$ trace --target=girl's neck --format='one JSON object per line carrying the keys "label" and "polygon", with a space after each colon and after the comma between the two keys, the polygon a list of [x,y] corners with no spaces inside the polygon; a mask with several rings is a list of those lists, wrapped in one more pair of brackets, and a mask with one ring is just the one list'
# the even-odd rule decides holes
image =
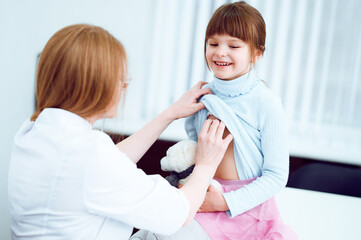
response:
{"label": "girl's neck", "polygon": [[251,73],[249,72],[251,71],[250,69],[248,72],[241,74],[240,74],[233,78],[229,79],[223,79],[217,78],[220,80],[227,81],[231,81],[242,77]]}
{"label": "girl's neck", "polygon": [[247,73],[241,76],[231,80],[225,80],[219,79],[215,77],[213,83],[215,89],[217,93],[230,97],[235,97],[241,95],[242,95],[250,91],[258,84],[259,80],[256,75],[256,71],[252,70]]}

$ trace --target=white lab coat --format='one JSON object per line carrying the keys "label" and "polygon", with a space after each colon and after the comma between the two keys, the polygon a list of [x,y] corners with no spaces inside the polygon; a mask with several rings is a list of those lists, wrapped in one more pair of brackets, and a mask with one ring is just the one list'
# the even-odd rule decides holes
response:
{"label": "white lab coat", "polygon": [[13,239],[105,239],[128,239],[134,227],[164,234],[171,234],[180,228],[186,220],[189,210],[189,204],[183,192],[171,186],[159,175],[147,175],[141,170],[123,153],[116,147],[108,135],[98,130],[92,130],[91,125],[84,119],[73,113],[59,109],[50,108],[43,110],[35,122],[26,120],[15,137],[9,173],[9,200],[11,219],[11,230]]}

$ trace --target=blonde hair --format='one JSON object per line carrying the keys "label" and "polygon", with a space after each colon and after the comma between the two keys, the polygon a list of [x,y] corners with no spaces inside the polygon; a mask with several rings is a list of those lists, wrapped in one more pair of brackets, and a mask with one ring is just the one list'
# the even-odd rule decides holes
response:
{"label": "blonde hair", "polygon": [[36,92],[37,104],[35,112],[30,119],[34,122],[43,109],[48,108],[60,108],[74,113],[84,118],[92,116],[101,113],[105,113],[110,106],[116,101],[116,96],[126,88],[127,74],[127,59],[126,52],[122,44],[108,32],[100,27],[83,24],[78,24],[65,27],[54,34],[46,44],[40,56],[37,69]]}
{"label": "blonde hair", "polygon": [[245,1],[241,1],[223,5],[217,9],[211,18],[209,22],[206,30],[204,50],[204,54],[206,54],[206,50],[207,44],[208,39],[216,34],[220,35],[225,34],[238,38],[250,45],[251,53],[251,58],[253,62],[256,54],[256,50],[258,50],[263,54],[265,50],[266,28],[264,20],[262,16],[257,9],[249,5]]}

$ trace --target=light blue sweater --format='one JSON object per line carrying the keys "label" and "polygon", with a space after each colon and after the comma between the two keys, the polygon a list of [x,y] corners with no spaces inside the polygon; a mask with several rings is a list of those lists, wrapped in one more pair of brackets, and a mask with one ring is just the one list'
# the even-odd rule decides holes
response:
{"label": "light blue sweater", "polygon": [[230,210],[227,212],[230,217],[236,216],[260,204],[273,196],[283,188],[287,183],[289,168],[289,156],[287,147],[284,117],[282,105],[280,100],[256,75],[255,71],[253,70],[248,73],[236,79],[227,81],[221,80],[216,78],[204,87],[210,87],[214,95],[205,95],[201,99],[206,108],[187,118],[185,128],[189,138],[197,141],[199,133],[204,122],[207,118],[208,112],[224,122],[234,139],[234,156],[238,175],[241,180],[256,178],[253,182],[238,190],[223,194]]}

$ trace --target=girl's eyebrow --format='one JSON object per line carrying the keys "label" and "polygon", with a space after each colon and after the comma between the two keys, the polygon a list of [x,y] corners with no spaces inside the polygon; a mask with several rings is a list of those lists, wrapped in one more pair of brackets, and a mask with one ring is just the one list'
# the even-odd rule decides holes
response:
{"label": "girl's eyebrow", "polygon": [[244,43],[244,41],[240,39],[236,38],[233,38],[228,40],[230,42],[237,42]]}
{"label": "girl's eyebrow", "polygon": [[245,44],[244,41],[240,40],[229,40],[228,43],[231,44],[235,44],[244,45]]}
{"label": "girl's eyebrow", "polygon": [[[230,44],[234,44],[235,43],[240,44],[244,44],[246,43],[242,40],[237,38],[230,38],[232,39],[227,39],[224,41]],[[217,38],[211,37],[206,41],[216,41],[214,42],[223,41]]]}

